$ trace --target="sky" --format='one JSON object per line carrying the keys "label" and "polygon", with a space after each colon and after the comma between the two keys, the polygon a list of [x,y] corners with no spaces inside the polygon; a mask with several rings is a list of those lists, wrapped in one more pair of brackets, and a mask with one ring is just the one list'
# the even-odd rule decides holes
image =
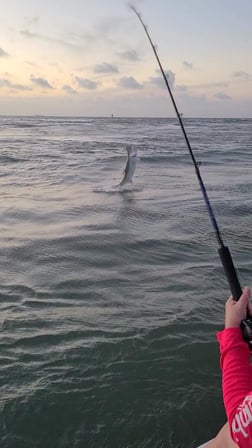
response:
{"label": "sky", "polygon": [[[0,115],[48,115],[113,116],[171,117],[175,115],[169,96],[149,42],[137,17],[130,8],[126,0],[0,0],[1,13],[0,20]],[[186,117],[252,117],[252,0],[132,0],[131,4],[140,12],[156,47],[179,110]]]}

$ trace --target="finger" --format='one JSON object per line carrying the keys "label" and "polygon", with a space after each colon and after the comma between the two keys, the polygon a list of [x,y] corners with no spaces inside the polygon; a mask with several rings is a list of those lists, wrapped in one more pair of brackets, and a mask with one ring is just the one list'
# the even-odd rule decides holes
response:
{"label": "finger", "polygon": [[241,309],[242,308],[247,308],[250,296],[250,289],[248,288],[244,288],[243,292],[241,296],[237,302],[237,307]]}
{"label": "finger", "polygon": [[249,316],[252,316],[252,303],[250,302],[249,301],[247,309],[248,311]]}
{"label": "finger", "polygon": [[[243,295],[248,296],[248,298],[251,297],[251,292],[250,288],[246,287],[243,290],[242,294],[239,299],[239,300],[245,296]],[[231,296],[227,299],[228,301],[231,300],[238,301],[234,299],[233,296]]]}
{"label": "finger", "polygon": [[241,300],[245,302],[248,301],[251,295],[251,293],[250,288],[246,287],[245,287],[241,296],[239,300],[239,301]]}
{"label": "finger", "polygon": [[248,296],[249,299],[251,296],[251,289],[247,287],[244,288],[244,294],[245,292]]}

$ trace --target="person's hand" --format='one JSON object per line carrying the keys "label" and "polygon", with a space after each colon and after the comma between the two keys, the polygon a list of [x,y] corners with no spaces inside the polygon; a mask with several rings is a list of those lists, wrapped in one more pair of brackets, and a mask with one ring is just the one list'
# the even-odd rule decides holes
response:
{"label": "person's hand", "polygon": [[242,320],[246,318],[248,315],[252,315],[252,305],[249,301],[250,297],[251,297],[251,293],[250,289],[246,287],[243,292],[239,300],[235,301],[232,296],[227,300],[225,310],[225,328],[235,328],[233,327],[239,328]]}

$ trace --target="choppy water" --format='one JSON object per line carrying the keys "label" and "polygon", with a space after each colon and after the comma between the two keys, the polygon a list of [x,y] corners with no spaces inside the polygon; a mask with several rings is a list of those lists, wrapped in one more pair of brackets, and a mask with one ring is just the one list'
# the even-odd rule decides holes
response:
{"label": "choppy water", "polygon": [[[222,402],[218,347],[214,334],[222,328],[224,303],[229,290],[221,268],[214,237],[186,147],[176,120],[170,119],[125,119],[34,117],[0,117],[0,240],[1,244],[0,267],[0,448],[117,448],[194,447],[213,436],[225,420]],[[243,285],[251,285],[252,269],[251,211],[252,207],[252,120],[212,120],[185,119],[185,125],[216,213],[224,238],[231,251]],[[136,143],[139,156],[133,185],[122,192],[112,187],[121,180],[126,158],[125,146],[129,143]]]}

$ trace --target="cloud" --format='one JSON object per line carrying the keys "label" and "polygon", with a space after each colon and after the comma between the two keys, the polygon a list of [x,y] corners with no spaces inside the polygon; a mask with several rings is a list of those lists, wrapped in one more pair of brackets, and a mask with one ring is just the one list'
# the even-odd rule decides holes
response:
{"label": "cloud", "polygon": [[94,73],[106,74],[111,73],[118,73],[119,71],[117,66],[107,63],[101,63],[103,64],[99,64],[95,65],[94,69]]}
{"label": "cloud", "polygon": [[20,33],[21,34],[26,37],[31,38],[37,38],[42,39],[44,38],[40,35],[36,33],[31,32],[28,30],[21,30]]}
{"label": "cloud", "polygon": [[69,85],[65,85],[62,87],[65,92],[72,95],[73,94],[78,94],[78,92]]}
{"label": "cloud", "polygon": [[143,0],[133,0],[128,2],[128,6],[131,7],[131,6],[136,7],[141,3],[143,3]]}
{"label": "cloud", "polygon": [[232,98],[228,95],[224,93],[220,92],[218,94],[217,92],[214,96],[213,94],[214,98],[216,98],[220,100],[231,100]]}
{"label": "cloud", "polygon": [[109,45],[111,50],[116,48],[117,52],[121,41],[125,34],[128,33],[129,23],[128,18],[120,16],[113,16],[105,19],[102,19],[89,29],[85,27],[84,31],[80,32],[75,29],[64,30],[64,34],[59,35],[53,34],[44,34],[37,31],[34,25],[36,24],[37,18],[34,18],[26,21],[22,29],[19,29],[19,33],[26,39],[38,40],[67,48],[79,52],[87,51],[89,52],[99,44],[101,49],[105,46]]}
{"label": "cloud", "polygon": [[74,70],[78,72],[82,72],[86,70],[86,68],[84,67],[78,66],[80,67],[74,67]]}
{"label": "cloud", "polygon": [[71,46],[82,51],[85,47],[88,52],[95,46],[100,45],[102,49],[105,45],[109,45],[111,50],[113,48],[118,48],[119,42],[118,35],[124,35],[128,31],[125,31],[128,24],[128,19],[121,16],[113,16],[108,18],[103,19],[95,24],[92,31],[87,29],[83,32],[69,31],[65,33],[66,37],[68,42],[72,42]]}
{"label": "cloud", "polygon": [[86,78],[81,78],[77,76],[75,77],[75,81],[79,87],[84,88],[90,90],[95,90],[98,86],[98,82],[96,82]]}
{"label": "cloud", "polygon": [[31,77],[31,81],[35,84],[42,88],[49,89],[53,89],[52,85],[45,79],[40,77],[34,77],[32,74]]}
{"label": "cloud", "polygon": [[149,82],[159,87],[159,88],[166,89],[164,80],[162,76],[158,76],[160,77],[151,77],[149,78]]}
{"label": "cloud", "polygon": [[19,33],[29,39],[36,39],[54,44],[73,49],[81,49],[81,47],[73,43],[70,43],[70,42],[48,36],[37,33],[32,32],[27,29],[19,31],[21,32]]}
{"label": "cloud", "polygon": [[25,91],[30,91],[33,89],[29,86],[23,85],[22,84],[14,83],[11,82],[5,78],[0,78],[0,88],[3,87],[7,87],[14,90]]}
{"label": "cloud", "polygon": [[228,83],[226,82],[220,82],[216,81],[218,82],[203,83],[195,85],[190,85],[191,88],[202,89],[207,89],[223,87],[228,87]]}
{"label": "cloud", "polygon": [[39,18],[38,16],[33,16],[35,17],[25,17],[26,24],[29,26],[38,24],[40,19]]}
{"label": "cloud", "polygon": [[140,59],[136,51],[134,50],[130,50],[126,51],[118,53],[118,54],[122,59],[130,61],[139,61]]}
{"label": "cloud", "polygon": [[0,57],[9,57],[9,54],[0,47]]}
{"label": "cloud", "polygon": [[193,68],[193,64],[189,62],[185,61],[184,60],[182,64],[185,69],[187,69],[192,70]]}
{"label": "cloud", "polygon": [[125,77],[127,76],[123,77],[119,80],[119,86],[124,88],[129,89],[138,90],[143,88],[144,86],[137,81],[132,77]]}
{"label": "cloud", "polygon": [[239,80],[244,81],[248,81],[252,80],[252,75],[244,71],[237,71],[233,73],[233,76],[237,78],[239,78]]}
{"label": "cloud", "polygon": [[35,67],[38,67],[38,64],[32,62],[27,60],[23,61],[28,65]]}
{"label": "cloud", "polygon": [[188,91],[188,87],[184,85],[176,85],[176,91],[183,93]]}
{"label": "cloud", "polygon": [[[155,77],[150,77],[149,80],[152,84],[154,84],[160,88],[165,89],[166,87],[164,80],[162,75],[160,74],[159,76]],[[175,73],[174,73],[170,70],[169,70],[165,72],[170,88],[173,89],[175,84]]]}

